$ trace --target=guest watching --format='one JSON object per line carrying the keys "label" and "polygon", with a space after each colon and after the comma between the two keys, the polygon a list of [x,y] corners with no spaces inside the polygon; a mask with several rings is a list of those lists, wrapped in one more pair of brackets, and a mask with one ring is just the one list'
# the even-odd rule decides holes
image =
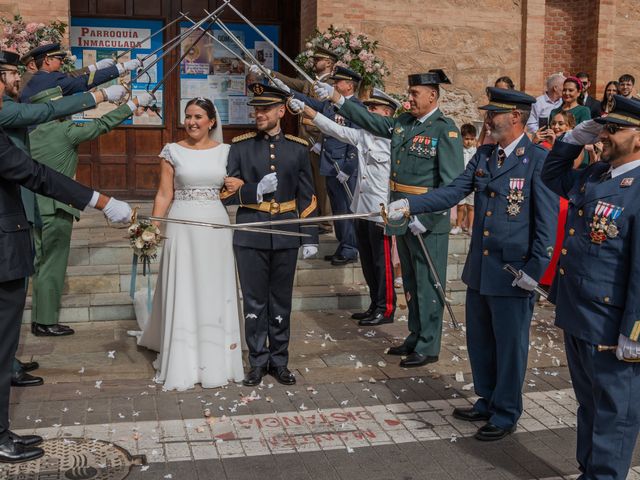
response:
{"label": "guest watching", "polygon": [[577,125],[586,120],[591,119],[591,112],[588,108],[580,104],[581,97],[583,86],[580,80],[575,77],[568,77],[564,82],[562,92],[562,104],[558,107],[553,109],[550,113],[549,118],[553,118],[555,114],[561,111],[567,111],[573,114]]}
{"label": "guest watching", "polygon": [[619,77],[618,82],[619,83],[620,95],[629,98],[633,98],[633,91],[635,83],[635,79],[632,75],[628,74],[624,74]]}
{"label": "guest watching", "polygon": [[546,84],[546,93],[536,98],[536,102],[532,107],[531,113],[526,126],[527,132],[533,134],[542,126],[540,120],[543,124],[547,125],[551,110],[558,107],[562,104],[562,97],[563,83],[566,77],[561,73],[557,73],[548,77]]}
{"label": "guest watching", "polygon": [[601,115],[603,116],[607,114],[614,108],[613,95],[621,95],[619,83],[615,81],[609,81],[605,87],[603,97],[601,101]]}
{"label": "guest watching", "polygon": [[580,72],[575,75],[581,82],[583,86],[582,95],[582,100],[581,105],[585,106],[590,109],[591,114],[591,118],[596,118],[600,116],[601,112],[601,102],[599,101],[588,93],[591,85],[589,74],[585,72]]}

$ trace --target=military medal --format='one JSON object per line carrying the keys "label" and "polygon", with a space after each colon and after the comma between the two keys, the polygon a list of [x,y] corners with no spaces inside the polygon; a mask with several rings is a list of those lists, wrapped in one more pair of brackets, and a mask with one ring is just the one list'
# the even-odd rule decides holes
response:
{"label": "military medal", "polygon": [[524,201],[524,195],[523,190],[525,178],[510,178],[510,190],[507,196],[508,205],[507,206],[507,212],[510,216],[514,216],[518,215],[521,211],[521,205]]}
{"label": "military medal", "polygon": [[405,130],[400,126],[399,126],[395,128],[394,133],[398,135],[403,134],[401,133]]}
{"label": "military medal", "polygon": [[628,187],[632,185],[633,184],[634,178],[633,177],[629,177],[627,178],[623,178],[620,184],[621,187]]}
{"label": "military medal", "polygon": [[336,114],[334,118],[335,123],[342,126],[345,126],[345,119],[343,116],[339,115]]}
{"label": "military medal", "polygon": [[617,237],[619,233],[619,229],[615,221],[621,214],[623,210],[623,207],[619,207],[602,201],[598,201],[594,213],[592,221],[589,225],[591,229],[590,236],[592,243],[600,245],[608,238],[612,239]]}
{"label": "military medal", "polygon": [[475,176],[480,177],[485,177],[486,175],[485,171],[481,168],[478,168],[475,172]]}
{"label": "military medal", "polygon": [[519,156],[523,155],[525,151],[525,149],[524,147],[520,147],[516,149],[516,155]]}

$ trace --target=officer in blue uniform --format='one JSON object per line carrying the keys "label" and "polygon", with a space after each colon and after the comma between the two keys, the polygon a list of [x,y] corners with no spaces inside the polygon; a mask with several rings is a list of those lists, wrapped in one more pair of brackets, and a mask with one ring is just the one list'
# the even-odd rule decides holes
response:
{"label": "officer in blue uniform", "polygon": [[[346,189],[353,193],[356,186],[358,161],[358,152],[356,147],[329,136],[324,136],[320,156],[320,174],[326,177],[326,185],[333,215],[345,214],[350,212],[351,199]],[[338,247],[333,255],[328,255],[324,260],[331,261],[331,265],[343,265],[357,260],[358,254],[354,220],[342,220],[334,222],[335,233],[339,243]],[[329,100],[321,101],[290,89],[281,80],[274,79],[281,89],[292,94],[296,98],[328,118],[343,126],[355,128],[359,127],[337,113],[335,109]],[[345,98],[362,106],[362,102],[356,97],[355,93],[361,80],[361,76],[349,69],[342,67],[336,67],[335,72],[329,79],[333,81],[335,89],[341,93]]]}
{"label": "officer in blue uniform", "polygon": [[[497,144],[481,146],[462,174],[448,185],[421,195],[411,195],[388,205],[390,222],[408,221],[408,216],[428,212],[445,211],[473,192],[476,212],[470,249],[462,276],[468,288],[466,298],[467,342],[475,390],[480,397],[472,408],[456,408],[452,415],[461,420],[471,421],[484,420],[488,422],[475,433],[475,439],[487,441],[498,440],[513,432],[523,409],[521,392],[527,363],[530,324],[534,305],[533,291],[551,259],[555,239],[558,199],[542,182],[540,175],[547,151],[531,142],[525,133],[525,125],[535,98],[521,92],[490,87],[487,91],[490,102],[481,108],[486,111],[488,125]],[[520,278],[514,281],[514,277],[502,269],[506,263],[520,270]]]}
{"label": "officer in blue uniform", "polygon": [[80,75],[72,75],[59,71],[67,54],[58,44],[49,44],[34,48],[27,55],[34,59],[38,70],[23,87],[20,94],[20,100],[25,103],[33,96],[41,91],[60,86],[65,96],[81,92],[85,92],[94,87],[114,79],[127,72],[135,70],[141,66],[141,62],[136,59],[99,69]]}
{"label": "officer in blue uniform", "polygon": [[[614,109],[606,116],[585,123],[556,142],[545,163],[541,177],[548,187],[570,201],[562,251],[550,298],[556,305],[556,325],[564,330],[566,351],[573,386],[579,406],[577,414],[577,458],[583,479],[625,480],[627,476],[640,425],[640,363],[640,336],[640,102],[616,95]],[[594,144],[599,139],[603,144],[602,160],[581,171],[572,170],[572,162],[586,144]]]}
{"label": "officer in blue uniform", "polygon": [[[242,179],[245,183],[232,195],[224,191],[221,197],[226,204],[240,205],[236,215],[236,223],[302,218],[316,216],[317,201],[314,192],[306,140],[282,132],[280,122],[285,113],[285,104],[289,94],[277,88],[257,83],[249,86],[254,95],[248,104],[255,107],[257,130],[233,138],[227,165],[228,176]],[[307,238],[235,230],[233,243],[243,297],[243,308],[245,319],[245,336],[249,351],[250,370],[243,381],[246,386],[259,385],[264,374],[269,373],[282,384],[291,385],[296,383],[294,375],[287,369],[293,284],[299,247],[303,246],[303,258],[310,258],[317,253],[318,235],[316,225],[289,224],[276,229],[309,234]]]}

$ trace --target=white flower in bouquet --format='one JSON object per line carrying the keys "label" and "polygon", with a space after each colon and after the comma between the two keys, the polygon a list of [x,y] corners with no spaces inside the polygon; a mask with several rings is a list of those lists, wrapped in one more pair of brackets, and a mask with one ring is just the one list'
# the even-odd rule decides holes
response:
{"label": "white flower in bouquet", "polygon": [[143,249],[145,244],[144,240],[140,237],[139,237],[135,240],[134,245],[137,249]]}
{"label": "white flower in bouquet", "polygon": [[145,242],[151,242],[155,240],[156,238],[156,233],[152,231],[148,230],[144,230],[141,236],[141,239]]}

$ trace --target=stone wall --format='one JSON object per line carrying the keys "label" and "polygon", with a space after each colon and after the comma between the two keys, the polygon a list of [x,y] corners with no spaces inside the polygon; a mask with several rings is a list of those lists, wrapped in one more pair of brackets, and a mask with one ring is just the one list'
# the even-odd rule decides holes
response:
{"label": "stone wall", "polygon": [[0,0],[0,16],[9,16],[17,14],[21,14],[27,22],[40,22],[47,23],[56,20],[64,21],[65,23],[69,23],[69,10],[70,12],[69,0],[25,0],[21,1],[11,0]]}

